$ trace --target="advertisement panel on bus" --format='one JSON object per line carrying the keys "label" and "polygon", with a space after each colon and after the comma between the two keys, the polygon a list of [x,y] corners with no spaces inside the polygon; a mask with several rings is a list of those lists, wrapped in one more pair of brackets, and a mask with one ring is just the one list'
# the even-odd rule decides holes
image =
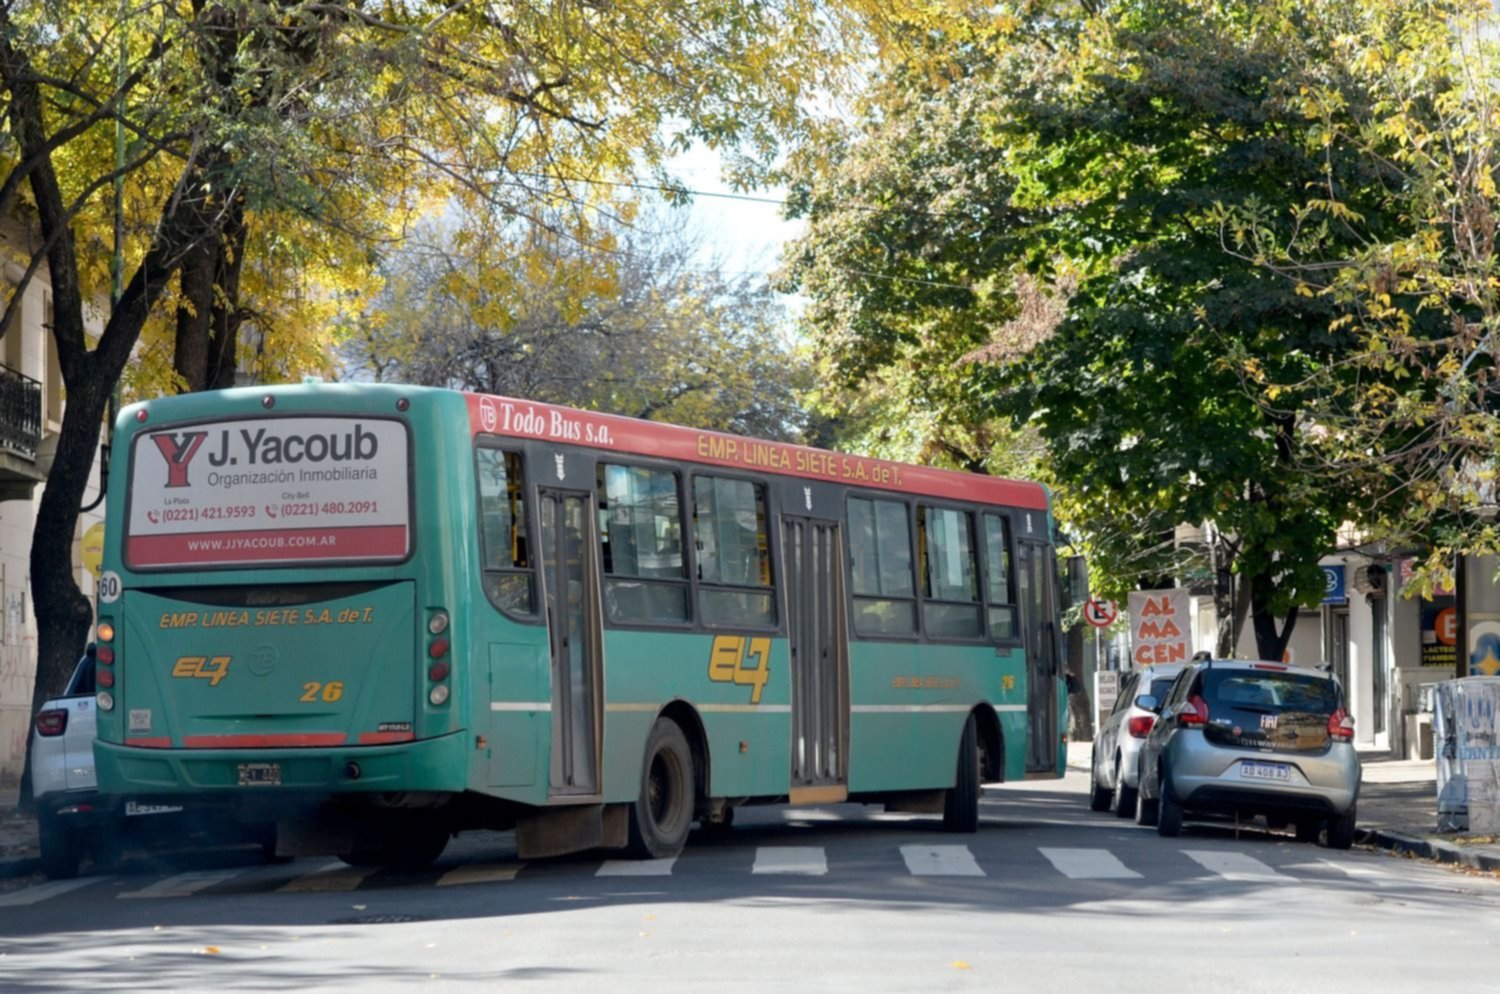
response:
{"label": "advertisement panel on bus", "polygon": [[137,434],[131,450],[130,502],[124,546],[125,562],[134,569],[219,566],[328,560],[399,561],[411,552],[407,429],[397,421],[374,418],[282,417],[217,422]]}

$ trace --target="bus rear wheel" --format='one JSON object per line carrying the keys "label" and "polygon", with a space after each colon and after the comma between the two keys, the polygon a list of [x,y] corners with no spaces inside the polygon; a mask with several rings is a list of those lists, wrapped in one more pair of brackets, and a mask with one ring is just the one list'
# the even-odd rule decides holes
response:
{"label": "bus rear wheel", "polygon": [[959,746],[955,786],[947,791],[944,804],[943,827],[945,831],[957,833],[974,833],[978,826],[978,807],[981,788],[981,764],[975,718],[971,714],[964,727]]}
{"label": "bus rear wheel", "polygon": [[673,720],[658,717],[647,740],[642,769],[639,796],[630,810],[628,854],[639,859],[672,857],[681,852],[691,827],[695,801],[692,756],[685,735]]}

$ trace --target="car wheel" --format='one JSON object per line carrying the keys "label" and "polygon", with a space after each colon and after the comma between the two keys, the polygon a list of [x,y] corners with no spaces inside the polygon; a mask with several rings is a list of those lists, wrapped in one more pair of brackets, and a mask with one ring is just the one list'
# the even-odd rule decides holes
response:
{"label": "car wheel", "polygon": [[668,718],[658,718],[647,740],[638,796],[629,811],[629,855],[641,859],[673,857],[681,852],[692,824],[695,800],[692,756],[686,738],[677,724]]}
{"label": "car wheel", "polygon": [[1091,759],[1089,805],[1091,811],[1102,812],[1109,808],[1111,801],[1111,792],[1098,782],[1097,773],[1097,764],[1095,759]]}
{"label": "car wheel", "polygon": [[1117,759],[1116,764],[1116,776],[1112,800],[1112,808],[1119,817],[1126,818],[1131,817],[1135,814],[1137,801],[1137,789],[1129,786],[1125,783],[1124,772]]}
{"label": "car wheel", "polygon": [[1295,822],[1295,837],[1298,842],[1316,843],[1322,827],[1321,819],[1300,819]]}
{"label": "car wheel", "polygon": [[1165,775],[1162,780],[1157,823],[1156,827],[1159,835],[1165,837],[1174,837],[1180,834],[1183,824],[1183,806],[1171,793]]}
{"label": "car wheel", "polygon": [[1328,847],[1334,849],[1347,849],[1352,846],[1356,832],[1356,809],[1352,804],[1348,811],[1328,822],[1327,843]]}
{"label": "car wheel", "polygon": [[1156,799],[1148,798],[1144,792],[1138,789],[1135,813],[1135,824],[1148,827],[1156,825],[1158,818],[1158,803]]}
{"label": "car wheel", "polygon": [[43,872],[48,878],[56,880],[70,879],[77,876],[81,862],[82,852],[76,841],[57,821],[55,816],[44,816],[39,819],[40,860]]}
{"label": "car wheel", "polygon": [[974,833],[978,826],[978,805],[981,788],[981,769],[975,720],[971,714],[965,725],[959,747],[955,786],[946,793],[944,806],[943,825],[945,831],[959,833]]}

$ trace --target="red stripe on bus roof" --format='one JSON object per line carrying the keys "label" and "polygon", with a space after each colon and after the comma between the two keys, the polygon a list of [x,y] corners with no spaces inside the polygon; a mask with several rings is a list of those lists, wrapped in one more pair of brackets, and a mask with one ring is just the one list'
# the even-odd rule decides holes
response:
{"label": "red stripe on bus roof", "polygon": [[203,749],[210,748],[257,748],[334,746],[346,744],[346,736],[341,733],[296,733],[292,734],[237,734],[184,736],[182,741],[185,748]]}
{"label": "red stripe on bus roof", "polygon": [[503,397],[467,393],[472,434],[491,434],[579,445],[600,450],[648,456],[878,489],[1043,510],[1048,508],[1046,492],[1040,484],[908,464],[714,432]]}

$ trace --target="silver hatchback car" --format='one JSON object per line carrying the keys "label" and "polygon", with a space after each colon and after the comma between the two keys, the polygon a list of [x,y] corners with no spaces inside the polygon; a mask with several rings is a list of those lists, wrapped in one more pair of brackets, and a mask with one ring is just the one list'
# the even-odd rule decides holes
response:
{"label": "silver hatchback car", "polygon": [[1298,840],[1315,842],[1326,825],[1328,846],[1347,849],[1354,840],[1361,765],[1353,744],[1354,721],[1345,710],[1339,683],[1326,672],[1267,662],[1209,660],[1187,666],[1160,702],[1141,700],[1142,705],[1155,706],[1160,716],[1140,749],[1136,819],[1142,825],[1155,825],[1162,836],[1177,836],[1187,815],[1263,816],[1272,827],[1294,824]]}
{"label": "silver hatchback car", "polygon": [[1122,674],[1118,697],[1111,711],[1094,736],[1089,799],[1093,811],[1112,810],[1121,817],[1131,817],[1135,814],[1138,780],[1137,756],[1155,721],[1155,712],[1139,706],[1138,699],[1146,696],[1160,701],[1184,667],[1181,663],[1147,666]]}

